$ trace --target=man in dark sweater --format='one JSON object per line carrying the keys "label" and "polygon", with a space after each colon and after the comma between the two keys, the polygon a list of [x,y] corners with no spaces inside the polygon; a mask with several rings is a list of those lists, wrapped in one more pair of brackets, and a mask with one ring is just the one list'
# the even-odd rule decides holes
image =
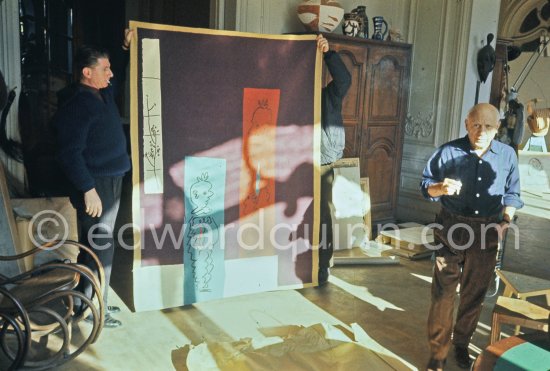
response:
{"label": "man in dark sweater", "polygon": [[[107,51],[84,45],[77,51],[74,62],[74,67],[79,73],[79,83],[60,93],[60,107],[53,121],[57,134],[58,144],[57,160],[64,172],[77,191],[70,199],[77,210],[80,227],[80,242],[92,246],[105,270],[105,285],[104,300],[107,310],[104,327],[119,327],[121,322],[111,317],[111,313],[119,312],[120,308],[106,305],[114,251],[113,231],[120,202],[122,178],[130,168],[130,162],[126,147],[126,141],[114,96],[124,80],[124,72],[128,58],[127,53],[133,34],[133,30],[126,30],[122,50],[118,51],[116,74],[112,72]],[[79,255],[79,261],[96,271],[93,261],[88,261]],[[87,296],[91,296],[91,286],[81,288]],[[115,76],[113,83],[109,80]]]}
{"label": "man in dark sweater", "polygon": [[329,42],[320,34],[317,38],[317,46],[324,54],[324,60],[332,79],[322,90],[321,137],[321,199],[320,210],[321,218],[318,280],[320,285],[325,284],[328,279],[333,251],[333,233],[331,212],[332,194],[332,183],[334,179],[333,163],[342,157],[345,144],[345,134],[341,112],[342,108],[342,102],[351,84],[351,76],[337,52],[329,50]]}

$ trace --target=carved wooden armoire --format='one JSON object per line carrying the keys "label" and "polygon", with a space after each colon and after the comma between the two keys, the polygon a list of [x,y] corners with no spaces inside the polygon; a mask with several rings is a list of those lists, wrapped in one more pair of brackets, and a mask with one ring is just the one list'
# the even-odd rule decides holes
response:
{"label": "carved wooden armoire", "polygon": [[[332,34],[323,34],[329,40],[330,48],[340,54],[352,76],[352,84],[343,103],[343,116],[346,133],[346,146],[343,157],[358,157],[360,161],[360,177],[369,177],[373,227],[379,223],[394,221],[398,198],[404,130],[408,101],[412,45],[386,41],[377,41]],[[323,77],[325,85],[329,80],[330,76],[325,69]]]}

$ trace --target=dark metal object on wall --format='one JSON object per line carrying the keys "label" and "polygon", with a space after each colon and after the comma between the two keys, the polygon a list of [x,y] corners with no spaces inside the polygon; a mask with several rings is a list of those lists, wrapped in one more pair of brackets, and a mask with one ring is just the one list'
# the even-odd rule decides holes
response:
{"label": "dark metal object on wall", "polygon": [[496,61],[496,56],[495,49],[490,45],[494,38],[494,34],[490,33],[487,36],[487,42],[485,46],[479,50],[477,57],[477,65],[479,77],[481,82],[485,83],[490,72],[492,72]]}
{"label": "dark metal object on wall", "polygon": [[490,33],[487,36],[487,42],[485,46],[478,51],[477,60],[477,67],[479,76],[479,80],[477,82],[476,87],[475,104],[479,103],[479,94],[480,86],[481,82],[485,83],[489,74],[494,68],[496,60],[496,56],[495,49],[490,45],[494,38],[494,34]]}

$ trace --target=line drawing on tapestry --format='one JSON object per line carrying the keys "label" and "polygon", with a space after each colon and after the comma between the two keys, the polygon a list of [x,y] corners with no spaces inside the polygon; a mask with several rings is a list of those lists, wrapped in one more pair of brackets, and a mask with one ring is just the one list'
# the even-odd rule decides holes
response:
{"label": "line drawing on tapestry", "polygon": [[164,171],[163,166],[162,117],[161,81],[160,64],[160,48],[158,39],[142,39],[142,66],[143,70],[141,80],[142,84],[143,128],[143,158],[144,194],[156,194],[163,193],[163,179]]}
{"label": "line drawing on tapestry", "polygon": [[245,165],[242,175],[245,180],[246,188],[242,190],[244,193],[241,205],[241,216],[251,214],[263,208],[274,204],[275,188],[274,174],[275,170],[275,161],[276,123],[277,119],[280,93],[277,89],[263,89],[245,88],[243,102],[243,158]]}
{"label": "line drawing on tapestry", "polygon": [[226,160],[222,158],[217,158],[197,156],[186,156],[184,160],[185,164],[184,174],[185,232],[183,261],[184,265],[184,303],[188,304],[223,297],[225,281],[225,256],[224,241],[225,199],[226,169]]}
{"label": "line drawing on tapestry", "polygon": [[[249,194],[245,203],[245,212],[248,213],[260,209],[260,200],[268,201],[270,199],[271,193],[267,187],[264,188],[262,179],[261,166],[262,161],[273,161],[273,158],[259,158],[254,161],[255,168],[250,169],[252,173],[256,173],[249,185]],[[273,125],[273,114],[267,99],[264,99],[258,102],[258,106],[253,113],[251,120],[252,124],[248,132],[248,139],[255,136],[262,137],[265,131],[264,125]]]}
{"label": "line drawing on tapestry", "polygon": [[208,206],[210,199],[216,195],[212,190],[213,186],[209,179],[209,174],[205,170],[190,187],[190,197],[189,199],[193,206],[187,225],[188,230],[187,235],[187,253],[191,263],[192,274],[194,278],[195,288],[202,292],[211,292],[210,283],[212,279],[212,272],[215,268],[213,256],[214,250],[219,248],[219,235],[218,226],[214,219],[212,209]]}

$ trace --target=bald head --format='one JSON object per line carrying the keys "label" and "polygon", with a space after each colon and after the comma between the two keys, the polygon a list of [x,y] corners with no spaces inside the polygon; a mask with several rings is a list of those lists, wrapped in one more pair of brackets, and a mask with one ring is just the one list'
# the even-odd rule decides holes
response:
{"label": "bald head", "polygon": [[465,120],[466,128],[472,149],[479,151],[486,151],[489,147],[493,138],[494,138],[500,125],[500,116],[498,111],[495,107],[488,103],[480,103],[471,108]]}
{"label": "bald head", "polygon": [[494,122],[500,122],[500,115],[497,109],[492,105],[488,103],[479,103],[471,108],[469,111],[466,119],[468,120],[471,116],[483,116],[490,120]]}

